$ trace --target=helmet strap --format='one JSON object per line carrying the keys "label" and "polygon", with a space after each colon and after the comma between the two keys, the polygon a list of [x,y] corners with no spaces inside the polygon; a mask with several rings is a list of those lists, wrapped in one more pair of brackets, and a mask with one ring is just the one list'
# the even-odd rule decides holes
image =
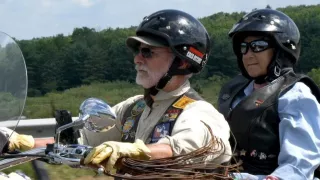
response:
{"label": "helmet strap", "polygon": [[[157,95],[158,92],[165,87],[172,78],[173,76],[178,75],[186,75],[191,73],[192,72],[188,69],[179,69],[180,65],[181,66],[180,62],[181,62],[180,58],[176,57],[175,57],[168,71],[159,81],[156,85],[150,88],[146,89],[145,90],[145,99],[148,105],[152,106],[153,101],[151,97]],[[149,104],[148,103],[149,101]]]}
{"label": "helmet strap", "polygon": [[271,82],[276,79],[281,75],[282,66],[281,61],[279,58],[280,51],[276,51],[274,54],[270,63],[268,66],[267,71],[267,75],[265,75],[265,82]]}
{"label": "helmet strap", "polygon": [[291,64],[286,63],[286,61],[290,61],[285,58],[286,57],[281,57],[281,51],[277,51],[271,61],[267,69],[267,75],[257,76],[259,77],[253,78],[251,77],[249,78],[254,80],[256,84],[262,84],[267,82],[271,82],[273,81],[288,71],[290,71],[293,69]]}

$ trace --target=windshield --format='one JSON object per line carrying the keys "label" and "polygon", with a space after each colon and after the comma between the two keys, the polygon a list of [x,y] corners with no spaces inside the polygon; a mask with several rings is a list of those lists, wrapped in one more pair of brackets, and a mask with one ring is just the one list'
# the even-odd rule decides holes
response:
{"label": "windshield", "polygon": [[20,49],[17,43],[10,36],[3,32],[0,32],[0,127],[8,127],[13,130],[17,127],[24,108],[27,92],[27,72],[24,58]]}

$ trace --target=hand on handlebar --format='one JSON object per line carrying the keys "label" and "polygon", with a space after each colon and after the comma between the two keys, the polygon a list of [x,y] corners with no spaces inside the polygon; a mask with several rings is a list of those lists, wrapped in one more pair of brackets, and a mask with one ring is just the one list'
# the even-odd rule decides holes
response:
{"label": "hand on handlebar", "polygon": [[84,160],[84,164],[89,165],[87,164],[102,165],[107,171],[111,171],[113,169],[116,162],[119,158],[124,157],[129,157],[137,159],[150,159],[149,155],[150,151],[148,147],[140,140],[139,139],[132,143],[127,143],[111,141],[105,142],[91,150],[91,151],[86,157]]}
{"label": "hand on handlebar", "polygon": [[0,133],[4,134],[8,139],[9,137],[8,151],[13,151],[17,149],[23,151],[29,150],[33,148],[35,144],[34,138],[30,135],[19,134],[12,130],[8,128],[4,127],[0,127]]}

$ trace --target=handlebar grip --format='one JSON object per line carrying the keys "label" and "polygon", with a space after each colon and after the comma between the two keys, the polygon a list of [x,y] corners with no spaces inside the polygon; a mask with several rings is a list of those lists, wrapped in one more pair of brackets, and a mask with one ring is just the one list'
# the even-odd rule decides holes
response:
{"label": "handlebar grip", "polygon": [[85,166],[84,161],[85,158],[81,158],[83,159],[80,159],[80,165]]}
{"label": "handlebar grip", "polygon": [[88,157],[86,156],[89,155],[89,153],[90,153],[92,149],[89,149],[85,151],[83,155],[84,158]]}
{"label": "handlebar grip", "polygon": [[9,142],[7,137],[4,133],[0,131],[0,154],[7,153],[9,150]]}
{"label": "handlebar grip", "polygon": [[80,159],[80,165],[85,165],[84,162],[84,160],[91,151],[93,149],[89,149],[85,151],[83,155],[83,158]]}
{"label": "handlebar grip", "polygon": [[[84,160],[91,151],[91,149],[85,151],[82,159],[80,159],[80,165],[85,166],[87,165],[85,163],[84,165]],[[104,174],[105,170],[105,169],[102,165],[98,165],[95,167],[93,168],[96,169],[97,173],[100,174]]]}
{"label": "handlebar grip", "polygon": [[[88,165],[84,164],[84,161],[87,156],[91,151],[93,149],[89,149],[85,151],[83,155],[83,158],[80,159],[80,165],[84,166],[88,166],[97,170],[98,174],[101,174],[105,172],[105,170],[103,166],[101,165],[92,165],[94,164]],[[122,167],[122,161],[124,161],[124,160],[123,156],[122,158],[119,158],[116,163],[115,166],[116,169],[121,169]]]}

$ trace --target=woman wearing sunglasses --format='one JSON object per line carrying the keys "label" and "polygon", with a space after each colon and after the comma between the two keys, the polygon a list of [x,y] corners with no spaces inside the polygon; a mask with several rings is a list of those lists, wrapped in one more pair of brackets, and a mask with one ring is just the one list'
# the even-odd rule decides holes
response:
{"label": "woman wearing sunglasses", "polygon": [[242,74],[234,78],[222,88],[219,97],[219,111],[223,113],[229,124],[234,137],[230,141],[235,150],[234,155],[238,161],[242,161],[242,174],[236,174],[239,178],[260,179],[288,179],[293,180],[312,179],[317,176],[317,169],[320,163],[320,91],[313,81],[309,77],[294,73],[294,68],[299,58],[300,52],[300,33],[292,19],[283,13],[272,9],[264,9],[254,11],[246,15],[230,29],[229,35],[232,39],[234,52],[237,57],[238,66]]}

